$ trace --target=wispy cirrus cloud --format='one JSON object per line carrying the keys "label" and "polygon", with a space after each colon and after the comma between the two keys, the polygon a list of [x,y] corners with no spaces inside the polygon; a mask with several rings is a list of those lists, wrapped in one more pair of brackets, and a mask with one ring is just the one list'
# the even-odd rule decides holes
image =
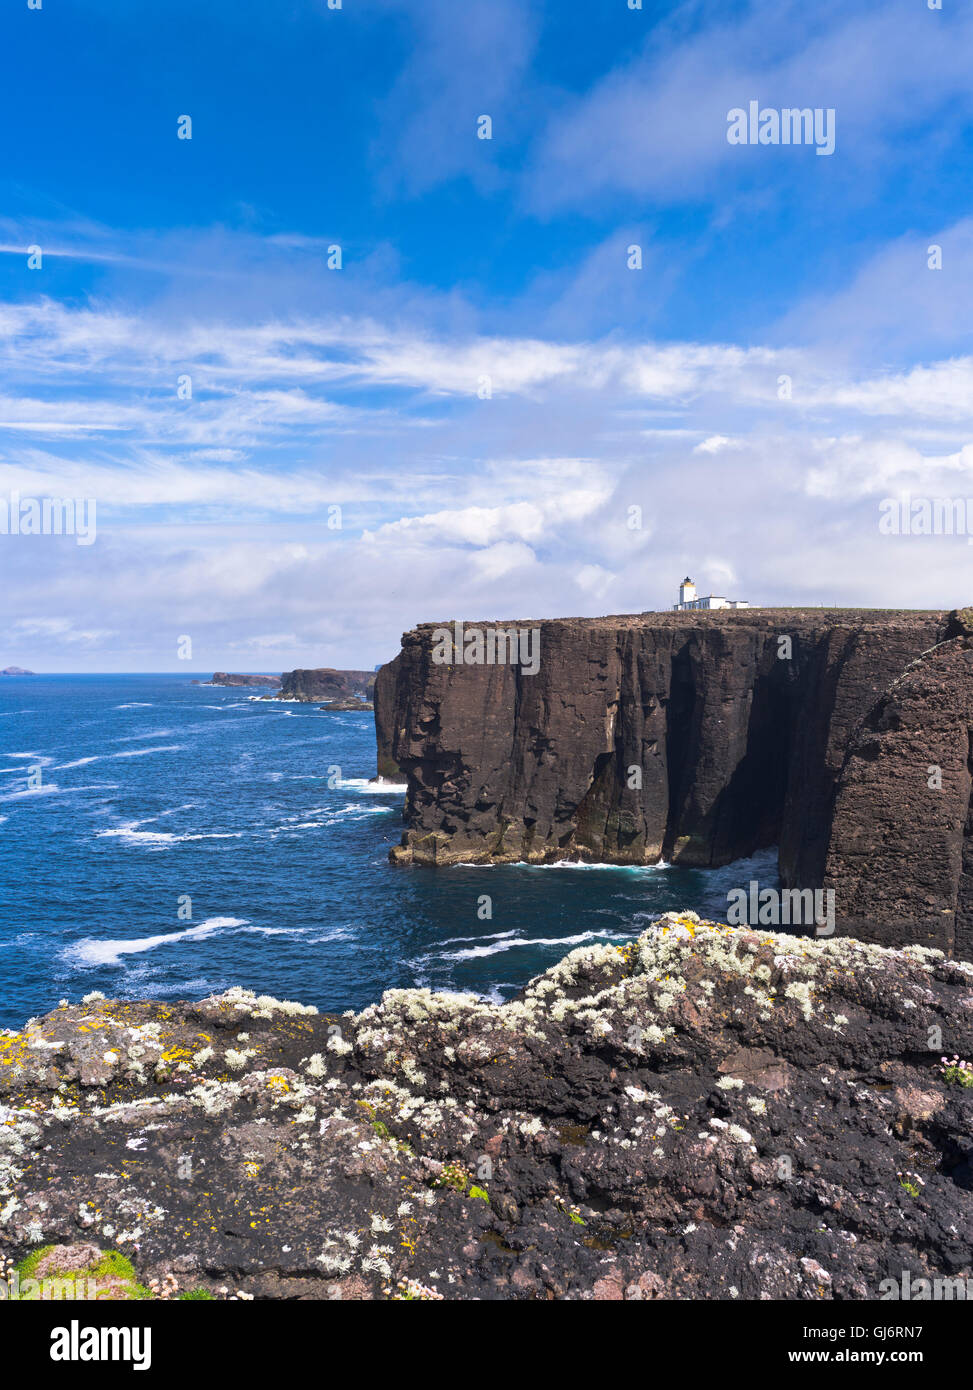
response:
{"label": "wispy cirrus cloud", "polygon": [[686,23],[694,7],[685,4],[653,29],[640,50],[555,114],[534,148],[525,180],[530,203],[547,212],[620,195],[647,195],[659,202],[727,197],[756,180],[767,185],[767,151],[728,147],[726,113],[756,98],[763,106],[834,107],[838,115],[841,162],[814,159],[804,147],[775,151],[774,193],[812,179],[839,178],[847,197],[849,181],[865,177],[866,188],[893,175],[905,135],[935,120],[939,138],[961,134],[973,108],[964,55],[973,43],[973,16],[960,8],[950,15],[900,0],[868,0],[852,8],[833,0],[810,7],[797,0],[785,0],[771,15],[759,4],[711,10],[712,22],[696,27]]}

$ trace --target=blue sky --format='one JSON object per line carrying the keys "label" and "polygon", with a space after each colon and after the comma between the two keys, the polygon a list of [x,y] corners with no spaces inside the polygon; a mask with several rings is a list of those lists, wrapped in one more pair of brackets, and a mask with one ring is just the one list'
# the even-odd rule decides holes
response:
{"label": "blue sky", "polygon": [[[967,536],[883,536],[878,503],[890,495],[973,497],[973,226],[971,199],[973,14],[958,0],[866,3],[628,5],[628,0],[341,0],[206,0],[44,0],[40,11],[11,0],[0,19],[5,62],[0,198],[0,497],[95,497],[98,539],[85,547],[64,536],[0,536],[0,661],[47,670],[281,669],[310,664],[369,666],[394,654],[401,631],[419,621],[626,612],[667,606],[687,569],[704,588],[757,602],[945,606],[969,602]],[[754,99],[762,105],[835,108],[836,150],[727,143],[727,112]],[[193,662],[177,661],[177,638],[193,637]],[[192,116],[192,140],[176,138],[180,116]],[[476,138],[480,116],[491,116],[493,139]],[[929,269],[929,245],[942,246],[942,270]],[[28,246],[42,248],[42,268],[28,269]],[[629,246],[642,248],[642,270],[629,269]]]}

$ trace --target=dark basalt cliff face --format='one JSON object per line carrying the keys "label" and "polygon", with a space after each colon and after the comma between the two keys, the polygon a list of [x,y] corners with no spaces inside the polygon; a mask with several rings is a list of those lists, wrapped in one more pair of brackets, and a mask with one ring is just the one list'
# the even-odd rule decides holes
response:
{"label": "dark basalt cliff face", "polygon": [[914,941],[933,945],[965,959],[973,959],[973,816],[970,797],[973,780],[973,612],[951,614],[945,641],[921,656],[889,687],[856,732],[837,788],[825,883],[836,890],[844,931],[880,942]]}
{"label": "dark basalt cliff face", "polygon": [[291,1299],[876,1299],[903,1281],[969,1279],[973,1273],[973,1093],[930,1045],[968,1059],[973,1051],[972,966],[917,947],[894,951],[845,939],[821,941],[727,928],[671,913],[625,947],[589,946],[575,951],[506,1005],[418,990],[389,990],[378,1005],[338,1018],[236,989],[198,1002],[123,1002],[92,996],[0,1037],[0,1264],[32,1257],[74,1269],[113,1248],[131,1260],[139,1280],[162,1290]]}
{"label": "dark basalt cliff face", "polygon": [[[405,633],[401,654],[378,674],[375,696],[380,775],[407,777],[406,832],[393,859],[421,863],[583,860],[718,866],[777,844],[784,888],[834,888],[838,932],[886,942],[920,941],[973,958],[973,623],[968,612],[841,610],[753,610],[729,613],[657,614],[516,624],[541,629],[539,668],[532,677],[513,665],[440,665],[433,660],[433,625]],[[942,787],[926,785],[934,767],[941,767]]]}
{"label": "dark basalt cliff face", "polygon": [[380,754],[408,776],[407,830],[399,857],[431,862],[576,858],[641,864],[665,858],[688,865],[717,866],[779,841],[786,882],[820,882],[827,848],[832,795],[851,733],[888,685],[946,630],[939,613],[870,613],[815,610],[755,610],[748,613],[661,614],[542,622],[538,674],[527,676],[514,666],[445,666],[432,661],[432,625],[404,634],[402,653],[379,673],[375,697]]}
{"label": "dark basalt cliff face", "polygon": [[355,697],[368,700],[375,681],[375,672],[327,668],[298,669],[283,674],[280,693],[280,699],[314,702]]}

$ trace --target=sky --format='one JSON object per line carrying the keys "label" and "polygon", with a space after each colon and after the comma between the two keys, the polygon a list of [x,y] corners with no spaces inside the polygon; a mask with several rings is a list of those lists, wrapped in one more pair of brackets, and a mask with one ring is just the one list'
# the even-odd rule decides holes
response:
{"label": "sky", "polygon": [[[0,21],[5,72],[0,97],[0,515],[29,499],[94,499],[94,535],[0,534],[0,663],[53,671],[280,671],[303,665],[369,668],[392,657],[415,623],[630,613],[670,607],[684,574],[708,591],[757,604],[949,608],[973,602],[971,534],[889,534],[880,522],[887,499],[973,499],[973,8],[959,0],[816,1],[398,0],[7,0]],[[833,113],[834,153],[806,144],[729,142],[729,112],[807,107]]]}

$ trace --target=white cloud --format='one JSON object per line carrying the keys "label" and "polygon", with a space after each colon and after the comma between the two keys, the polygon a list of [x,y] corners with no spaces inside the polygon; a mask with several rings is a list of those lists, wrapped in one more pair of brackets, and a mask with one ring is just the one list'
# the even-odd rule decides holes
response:
{"label": "white cloud", "polygon": [[[303,317],[253,321],[125,315],[106,305],[72,308],[45,302],[0,306],[1,420],[11,426],[0,470],[0,492],[97,498],[98,543],[83,549],[53,537],[0,538],[6,579],[21,626],[7,629],[4,661],[40,669],[71,668],[81,651],[95,668],[163,670],[175,664],[178,634],[193,635],[196,673],[242,664],[368,666],[393,654],[398,633],[419,621],[481,613],[536,616],[667,607],[687,569],[710,589],[756,602],[942,603],[965,600],[967,549],[943,544],[917,565],[877,532],[876,499],[897,489],[973,491],[972,359],[956,356],[882,370],[843,361],[828,342],[795,347],[619,338],[563,340],[410,329],[405,318]],[[178,401],[173,386],[180,371],[194,375],[193,401]],[[474,384],[483,373],[493,378],[494,398],[479,400]],[[792,376],[793,400],[778,399],[780,374]],[[328,507],[342,507],[342,529],[328,530]],[[642,529],[629,528],[633,506],[642,508]]]}
{"label": "white cloud", "polygon": [[576,585],[586,593],[596,598],[600,599],[604,597],[616,579],[615,575],[601,566],[594,564],[583,565],[574,577]]}

